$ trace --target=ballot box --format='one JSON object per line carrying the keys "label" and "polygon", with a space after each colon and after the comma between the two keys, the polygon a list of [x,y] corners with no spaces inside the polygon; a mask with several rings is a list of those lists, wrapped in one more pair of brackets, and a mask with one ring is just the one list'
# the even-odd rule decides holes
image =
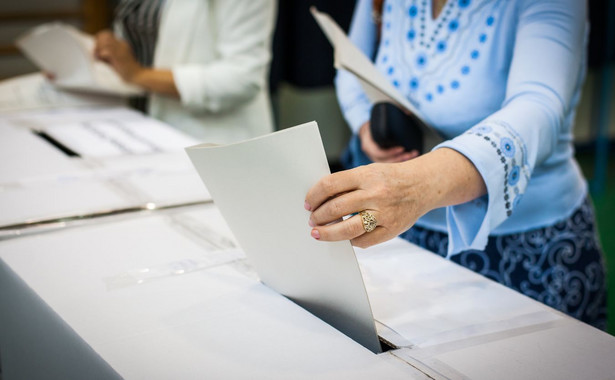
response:
{"label": "ballot box", "polygon": [[4,379],[195,379],[212,378],[281,379],[348,378],[427,379],[420,371],[389,354],[375,355],[295,304],[260,283],[231,238],[215,208],[201,208],[191,211],[149,214],[128,218],[111,218],[91,225],[0,241],[0,302],[3,306],[0,322],[0,349]]}
{"label": "ballot box", "polygon": [[146,212],[136,215],[101,218],[90,224],[0,241],[0,301],[3,306],[0,321],[0,349],[4,379],[139,378],[398,378],[545,379],[612,378],[615,365],[609,358],[615,348],[615,338],[564,315],[400,239],[357,252],[379,332],[397,347],[376,355],[260,282],[215,207],[205,205],[179,210]]}

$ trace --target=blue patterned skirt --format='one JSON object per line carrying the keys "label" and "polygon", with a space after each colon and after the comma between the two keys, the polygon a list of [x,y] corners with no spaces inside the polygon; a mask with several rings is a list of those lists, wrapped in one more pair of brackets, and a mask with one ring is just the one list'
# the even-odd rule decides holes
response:
{"label": "blue patterned skirt", "polygon": [[[554,225],[525,232],[507,235],[490,236],[485,251],[472,250],[464,251],[451,257],[452,261],[476,272],[602,330],[606,330],[606,290],[605,265],[595,227],[593,207],[588,197],[582,204],[569,218]],[[442,256],[446,256],[448,245],[448,238],[446,233],[415,226],[402,234],[402,238]]]}

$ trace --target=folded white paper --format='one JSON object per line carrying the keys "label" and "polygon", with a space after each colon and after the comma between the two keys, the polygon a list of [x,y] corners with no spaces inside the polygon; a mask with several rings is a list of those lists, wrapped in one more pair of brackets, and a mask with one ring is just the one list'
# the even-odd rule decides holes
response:
{"label": "folded white paper", "polygon": [[335,21],[328,15],[318,11],[313,6],[310,10],[322,30],[334,48],[334,64],[337,69],[342,69],[351,73],[357,78],[366,94],[372,103],[385,102],[392,103],[413,114],[421,121],[420,125],[424,136],[425,151],[428,151],[442,141],[442,137],[432,128],[428,127],[418,110],[401,94],[394,87],[364,54],[354,45]]}
{"label": "folded white paper", "polygon": [[306,124],[243,142],[224,146],[199,145],[187,148],[187,152],[219,209],[263,282],[324,320],[373,352],[381,350],[364,284],[353,249],[349,241],[333,242],[317,241],[310,236],[309,213],[303,207],[306,193],[320,178],[330,173],[316,122]]}
{"label": "folded white paper", "polygon": [[82,33],[72,26],[60,23],[51,23],[38,26],[16,40],[17,47],[41,69],[51,73],[55,76],[54,83],[57,87],[78,91],[118,95],[124,96],[141,94],[143,90],[135,86],[125,83],[117,73],[107,64],[94,59],[93,52],[95,43],[92,36]]}

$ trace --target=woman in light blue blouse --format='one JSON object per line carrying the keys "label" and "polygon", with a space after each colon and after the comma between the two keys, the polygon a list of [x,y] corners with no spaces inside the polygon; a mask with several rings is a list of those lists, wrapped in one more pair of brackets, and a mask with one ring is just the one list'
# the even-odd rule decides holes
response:
{"label": "woman in light blue blouse", "polygon": [[[349,37],[417,108],[423,118],[447,140],[419,158],[400,147],[381,149],[374,142],[368,129],[371,105],[356,79],[349,73],[339,72],[335,84],[343,112],[355,135],[351,145],[355,168],[323,178],[307,195],[305,208],[311,211],[312,237],[326,241],[349,239],[357,246],[369,246],[399,235],[599,328],[606,327],[605,269],[594,227],[594,218],[585,181],[574,158],[572,126],[586,69],[585,49],[588,30],[586,1],[579,0],[446,0],[390,0],[383,4],[380,30],[372,17],[372,0],[358,0]],[[378,223],[373,231],[364,212],[338,223],[330,224],[341,216],[367,210]]]}

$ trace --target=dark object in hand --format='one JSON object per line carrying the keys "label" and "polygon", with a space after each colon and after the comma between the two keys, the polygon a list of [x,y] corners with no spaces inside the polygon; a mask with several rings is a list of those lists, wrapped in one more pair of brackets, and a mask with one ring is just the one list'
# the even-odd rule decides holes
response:
{"label": "dark object in hand", "polygon": [[399,108],[392,103],[383,102],[374,104],[371,112],[370,123],[370,128],[373,140],[382,148],[385,149],[397,146],[403,146],[407,152],[414,150],[418,150],[419,154],[423,154],[423,133],[421,126],[423,123],[419,118],[412,114],[406,114]]}

